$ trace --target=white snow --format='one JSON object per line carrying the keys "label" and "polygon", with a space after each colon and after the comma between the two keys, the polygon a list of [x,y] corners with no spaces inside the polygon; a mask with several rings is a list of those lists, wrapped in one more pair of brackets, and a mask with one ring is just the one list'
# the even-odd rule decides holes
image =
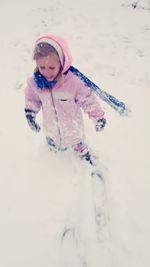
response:
{"label": "white snow", "polygon": [[[132,1],[115,0],[94,0],[72,1],[68,0],[18,1],[1,0],[0,19],[0,30],[1,34],[0,43],[0,81],[1,85],[0,94],[0,188],[0,267],[7,267],[37,267],[80,266],[75,245],[71,240],[63,253],[61,239],[64,228],[70,226],[75,226],[76,234],[81,242],[80,253],[87,256],[89,267],[104,266],[127,267],[150,267],[149,250],[150,228],[149,189],[150,185],[149,154],[150,144],[149,140],[150,132],[149,118],[150,110],[149,100],[150,96],[149,86],[150,82],[149,70],[150,54],[150,20],[149,1],[140,0],[138,5],[146,8],[132,8]],[[73,65],[78,68],[102,88],[128,104],[131,110],[130,117],[121,117],[104,102],[100,102],[106,113],[107,127],[102,133],[96,133],[92,123],[85,114],[85,125],[88,144],[99,156],[108,185],[108,192],[111,240],[109,253],[95,243],[91,190],[88,175],[90,169],[73,156],[70,151],[54,155],[48,150],[43,133],[36,134],[29,129],[24,116],[24,89],[26,85],[26,78],[32,74],[34,67],[32,59],[32,50],[35,39],[40,35],[49,33],[63,36],[67,40],[73,57]],[[41,123],[41,115],[36,119]],[[111,263],[105,262],[106,258]],[[62,261],[67,259],[68,263]]]}

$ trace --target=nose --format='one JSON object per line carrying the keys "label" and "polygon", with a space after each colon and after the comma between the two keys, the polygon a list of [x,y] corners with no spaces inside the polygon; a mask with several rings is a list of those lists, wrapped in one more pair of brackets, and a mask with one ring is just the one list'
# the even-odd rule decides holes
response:
{"label": "nose", "polygon": [[49,76],[51,74],[51,70],[47,68],[48,69],[45,69],[43,73],[45,74],[43,75]]}

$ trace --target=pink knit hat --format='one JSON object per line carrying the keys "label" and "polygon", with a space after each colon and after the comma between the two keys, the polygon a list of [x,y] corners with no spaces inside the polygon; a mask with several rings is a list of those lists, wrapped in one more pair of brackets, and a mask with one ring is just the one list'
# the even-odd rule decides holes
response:
{"label": "pink knit hat", "polygon": [[58,54],[60,59],[61,64],[63,68],[63,73],[68,70],[71,64],[72,60],[68,47],[64,39],[60,37],[52,35],[45,35],[47,36],[42,36],[37,39],[35,45],[36,45],[42,42],[45,42],[49,44],[54,47]]}

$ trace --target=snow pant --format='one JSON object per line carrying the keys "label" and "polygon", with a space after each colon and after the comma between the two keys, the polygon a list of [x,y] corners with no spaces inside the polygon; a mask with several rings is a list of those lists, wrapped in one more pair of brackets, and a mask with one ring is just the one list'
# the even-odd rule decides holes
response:
{"label": "snow pant", "polygon": [[[97,162],[96,163],[96,158],[90,150],[89,152],[89,149],[86,143],[82,141],[81,142],[75,145],[74,145],[71,147],[73,150],[77,155],[79,157],[82,159],[83,159],[89,162],[90,164],[95,166]],[[46,139],[48,145],[50,150],[54,152],[60,151],[64,151],[68,149],[67,147],[57,145],[52,138],[51,138],[47,136]]]}

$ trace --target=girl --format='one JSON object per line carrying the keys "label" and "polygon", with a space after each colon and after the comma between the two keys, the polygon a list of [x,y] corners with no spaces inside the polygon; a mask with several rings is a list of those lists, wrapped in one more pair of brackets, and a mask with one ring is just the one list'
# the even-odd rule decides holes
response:
{"label": "girl", "polygon": [[92,165],[96,165],[95,158],[89,150],[85,142],[84,128],[83,125],[82,110],[87,113],[90,119],[92,119],[95,125],[96,131],[99,131],[103,129],[106,123],[106,119],[104,117],[104,112],[101,108],[99,103],[96,98],[95,94],[75,75],[71,71],[71,57],[65,41],[57,36],[50,35],[46,36],[42,36],[36,40],[33,55],[33,59],[35,60],[36,66],[33,76],[28,79],[25,94],[25,112],[28,124],[29,124],[30,128],[36,132],[40,132],[40,127],[36,121],[36,115],[42,108],[43,120],[43,126],[45,133],[48,146],[52,151],[65,150],[68,148],[72,148],[81,158],[87,160]]}

